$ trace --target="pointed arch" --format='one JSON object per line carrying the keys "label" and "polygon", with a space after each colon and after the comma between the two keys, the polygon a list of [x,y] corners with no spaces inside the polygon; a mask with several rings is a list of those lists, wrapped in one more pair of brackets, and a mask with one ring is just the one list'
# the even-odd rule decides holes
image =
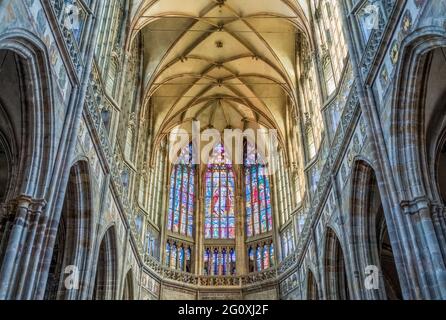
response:
{"label": "pointed arch", "polygon": [[331,227],[328,227],[326,231],[325,240],[324,255],[323,260],[324,264],[323,266],[325,282],[325,294],[327,300],[350,300],[351,296],[349,288],[344,251],[337,235]]}
{"label": "pointed arch", "polygon": [[319,287],[315,277],[314,273],[309,269],[307,273],[307,288],[306,299],[309,300],[320,300],[319,295]]}
{"label": "pointed arch", "polygon": [[71,299],[78,300],[87,298],[90,287],[89,278],[89,274],[93,241],[93,217],[91,197],[90,174],[89,166],[87,160],[80,160],[71,167],[68,184],[66,190],[62,216],[62,221],[65,231],[65,245],[64,249],[65,253],[63,263],[63,272],[67,266],[75,266],[79,272],[79,286],[77,290],[69,290],[62,286],[58,295],[59,299]]}
{"label": "pointed arch", "polygon": [[21,118],[19,127],[24,125],[21,135],[17,138],[21,140],[20,149],[20,164],[18,177],[20,182],[16,187],[16,194],[24,194],[31,195],[37,198],[44,198],[46,190],[42,186],[47,187],[50,176],[50,166],[54,157],[54,151],[51,147],[54,143],[55,136],[53,132],[55,114],[53,102],[53,89],[49,56],[46,46],[37,36],[26,30],[21,29],[2,33],[0,37],[0,49],[12,52],[17,58],[18,70],[20,74],[20,84],[23,100],[19,109],[14,109],[14,113],[20,110]]}
{"label": "pointed arch", "polygon": [[122,300],[133,300],[135,299],[134,284],[134,278],[133,271],[131,268],[127,273],[124,280],[124,285],[123,289]]}
{"label": "pointed arch", "polygon": [[93,300],[115,300],[116,298],[117,283],[118,261],[117,249],[116,232],[115,227],[111,226],[105,233],[101,240],[97,257],[97,263],[93,294]]}
{"label": "pointed arch", "polygon": [[353,258],[357,268],[363,272],[367,270],[370,266],[377,266],[381,275],[378,279],[379,283],[374,283],[378,289],[376,290],[369,290],[364,287],[364,281],[358,281],[359,292],[362,299],[402,299],[402,292],[393,250],[389,235],[388,227],[384,213],[384,208],[379,190],[376,176],[373,168],[369,163],[361,159],[357,159],[353,166],[352,181],[351,226],[351,240],[353,252]]}

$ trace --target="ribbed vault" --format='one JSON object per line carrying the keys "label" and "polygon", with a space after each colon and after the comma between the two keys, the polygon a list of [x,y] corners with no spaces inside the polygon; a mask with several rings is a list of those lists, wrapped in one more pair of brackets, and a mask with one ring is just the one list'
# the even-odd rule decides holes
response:
{"label": "ribbed vault", "polygon": [[296,105],[296,95],[298,64],[298,58],[296,52],[297,33],[308,34],[307,20],[304,11],[296,1],[286,0],[186,0],[179,1],[164,0],[143,1],[138,8],[134,8],[129,43],[137,37],[141,37],[144,55],[144,105],[153,105],[155,134],[158,139],[178,126],[190,131],[192,120],[200,121],[202,129],[213,128],[220,130],[227,128],[237,128],[241,129],[262,127],[279,129],[279,137],[283,138],[286,131],[285,119],[286,109]]}

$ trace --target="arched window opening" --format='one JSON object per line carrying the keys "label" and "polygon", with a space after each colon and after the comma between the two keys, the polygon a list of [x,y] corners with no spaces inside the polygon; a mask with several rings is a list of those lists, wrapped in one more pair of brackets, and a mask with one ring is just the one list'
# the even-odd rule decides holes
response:
{"label": "arched window opening", "polygon": [[193,237],[193,231],[195,196],[195,177],[196,171],[195,166],[191,164],[192,147],[190,146],[182,150],[178,163],[173,166],[170,184],[169,208],[168,215],[168,222],[167,229],[171,232],[190,237]]}
{"label": "arched window opening", "polygon": [[246,215],[247,237],[257,236],[272,231],[272,220],[271,197],[269,177],[266,173],[267,168],[262,160],[256,152],[255,148],[252,144],[248,143],[245,146],[245,159],[244,163],[246,196]]}
{"label": "arched window opening", "polygon": [[231,162],[226,156],[224,148],[222,144],[218,144],[214,149],[207,168],[205,176],[205,239],[235,239],[235,205],[234,201],[235,191],[235,181],[234,174]]}

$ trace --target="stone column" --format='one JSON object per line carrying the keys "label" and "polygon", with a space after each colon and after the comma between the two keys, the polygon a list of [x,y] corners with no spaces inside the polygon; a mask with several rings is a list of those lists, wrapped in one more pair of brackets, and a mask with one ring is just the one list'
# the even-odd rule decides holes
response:
{"label": "stone column", "polygon": [[194,257],[194,264],[195,274],[199,275],[203,275],[204,265],[203,261],[204,239],[204,214],[205,209],[204,202],[204,183],[202,180],[203,176],[201,166],[197,164],[196,183],[196,199],[195,222],[195,247],[193,255]]}
{"label": "stone column", "polygon": [[[4,236],[6,244],[2,263],[0,271],[0,300],[17,298],[20,299],[24,287],[32,286],[35,275],[24,271],[28,270],[32,258],[35,254],[42,246],[43,234],[41,230],[45,230],[47,221],[42,214],[47,201],[40,199],[33,199],[27,196],[20,196],[9,203],[6,207],[10,212],[5,216],[14,216],[13,220]],[[57,230],[53,231],[55,237]]]}
{"label": "stone column", "polygon": [[245,221],[244,182],[244,176],[242,166],[238,169],[238,187],[236,191],[236,265],[237,275],[243,275],[247,274],[247,266],[245,242],[245,228],[246,230]]}

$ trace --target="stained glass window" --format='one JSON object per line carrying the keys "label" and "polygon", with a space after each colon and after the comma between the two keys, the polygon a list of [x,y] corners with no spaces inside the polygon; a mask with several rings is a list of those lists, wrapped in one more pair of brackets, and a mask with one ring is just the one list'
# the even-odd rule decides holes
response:
{"label": "stained glass window", "polygon": [[270,268],[270,253],[269,248],[268,246],[264,246],[263,251],[263,268],[266,269]]}
{"label": "stained glass window", "polygon": [[270,244],[258,244],[255,246],[249,246],[248,250],[249,272],[257,272],[262,271],[269,268],[274,267],[275,263],[274,258],[275,260],[274,247],[272,243]]}
{"label": "stained glass window", "polygon": [[181,271],[190,272],[191,270],[191,261],[192,251],[189,244],[178,243],[171,240],[168,240],[166,246],[166,253],[165,262],[166,266],[172,269],[176,269]]}
{"label": "stained glass window", "polygon": [[245,169],[245,185],[246,207],[246,215],[247,237],[251,237],[266,233],[272,230],[272,219],[271,198],[269,177],[266,173],[266,168],[261,159],[257,155],[254,148],[251,144],[247,143],[245,147],[245,161],[244,165]]}
{"label": "stained glass window", "polygon": [[206,248],[204,252],[204,274],[207,275],[221,276],[230,275],[235,275],[236,271],[235,258],[235,249],[228,247],[221,248]]}
{"label": "stained glass window", "polygon": [[169,268],[170,266],[170,259],[171,247],[169,242],[167,242],[166,247],[166,259],[165,257],[166,264]]}
{"label": "stained glass window", "polygon": [[211,259],[210,250],[209,248],[205,250],[204,255],[204,274],[206,275],[210,275],[211,273],[210,267],[211,265],[210,263]]}
{"label": "stained glass window", "polygon": [[186,252],[186,256],[185,271],[187,272],[191,272],[191,259],[192,255],[191,248],[187,248],[185,254]]}
{"label": "stained glass window", "polygon": [[177,268],[177,247],[175,243],[171,246],[170,257],[170,268],[175,269]]}
{"label": "stained glass window", "polygon": [[270,266],[273,267],[274,267],[275,263],[275,254],[274,245],[275,244],[271,243],[270,248],[269,259],[270,257]]}
{"label": "stained glass window", "polygon": [[256,253],[256,261],[257,271],[263,270],[262,257],[263,250],[262,249],[260,246],[257,246]]}
{"label": "stained glass window", "polygon": [[219,258],[219,254],[218,249],[214,249],[214,254],[213,261],[214,267],[213,265],[214,271],[213,275],[219,275],[219,261],[220,263]]}
{"label": "stained glass window", "polygon": [[255,271],[255,267],[254,260],[255,260],[254,255],[254,251],[252,247],[251,246],[248,250],[249,264],[249,272],[253,272]]}
{"label": "stained glass window", "polygon": [[195,199],[195,166],[191,164],[192,147],[190,146],[183,149],[176,165],[173,166],[170,184],[169,206],[168,217],[168,224],[167,229],[172,232],[191,237],[193,232],[193,218]]}
{"label": "stained glass window", "polygon": [[184,270],[185,262],[185,254],[183,246],[178,249],[178,269],[180,270]]}
{"label": "stained glass window", "polygon": [[231,162],[226,155],[222,144],[218,144],[214,149],[209,161],[205,178],[205,239],[235,239],[235,217],[234,206],[235,184],[233,169]]}
{"label": "stained glass window", "polygon": [[232,275],[235,275],[236,273],[236,258],[235,251],[236,250],[232,249],[230,251],[229,262],[230,260],[229,266],[229,270]]}

